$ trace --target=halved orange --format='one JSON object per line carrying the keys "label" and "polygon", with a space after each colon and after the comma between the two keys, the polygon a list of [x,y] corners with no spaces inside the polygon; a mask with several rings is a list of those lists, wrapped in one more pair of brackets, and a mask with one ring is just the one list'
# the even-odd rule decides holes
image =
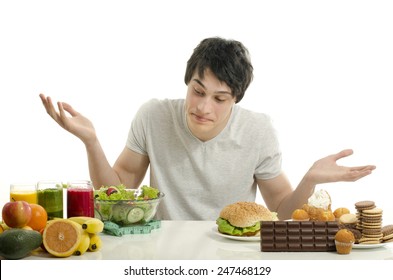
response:
{"label": "halved orange", "polygon": [[46,227],[43,233],[43,243],[47,251],[51,254],[58,257],[67,257],[72,255],[78,247],[81,240],[81,236],[83,230],[81,225],[77,223],[67,219],[56,219],[48,222]]}

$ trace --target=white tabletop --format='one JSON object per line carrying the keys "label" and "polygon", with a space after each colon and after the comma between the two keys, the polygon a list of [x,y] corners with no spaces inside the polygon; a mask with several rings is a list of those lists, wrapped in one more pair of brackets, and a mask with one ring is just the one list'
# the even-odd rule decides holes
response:
{"label": "white tabletop", "polygon": [[[239,241],[230,239],[223,237],[217,233],[214,221],[161,221],[161,228],[149,234],[124,235],[120,237],[102,234],[103,246],[99,252],[88,252],[81,256],[73,256],[66,258],[61,258],[61,260],[77,260],[81,259],[102,260],[126,260],[130,259],[143,260],[293,260],[345,260],[349,259],[360,260],[379,260],[388,259],[393,260],[393,243],[387,243],[382,247],[370,249],[353,249],[351,253],[347,255],[340,255],[336,252],[261,252],[259,241]],[[25,259],[56,259],[48,254],[40,252],[35,252]]]}

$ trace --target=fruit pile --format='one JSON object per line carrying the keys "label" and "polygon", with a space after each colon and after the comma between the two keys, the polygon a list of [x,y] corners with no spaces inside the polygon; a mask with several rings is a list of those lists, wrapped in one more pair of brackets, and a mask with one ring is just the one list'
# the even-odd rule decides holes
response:
{"label": "fruit pile", "polygon": [[102,246],[102,242],[99,233],[103,231],[104,225],[102,221],[96,218],[86,217],[72,217],[67,219],[56,219],[48,222],[48,224],[43,232],[43,245],[45,250],[52,255],[58,257],[68,257],[72,255],[82,255],[88,251],[94,252],[100,250]]}
{"label": "fruit pile", "polygon": [[66,219],[60,218],[48,221],[48,216],[46,210],[41,206],[37,204],[28,203],[24,201],[7,202],[2,209],[2,217],[3,221],[0,224],[0,256],[6,259],[20,259],[26,257],[33,251],[41,249],[56,257],[67,257],[73,255],[82,255],[88,251],[98,251],[102,246],[102,242],[99,233],[103,231],[104,224],[101,220],[89,217],[74,217]]}
{"label": "fruit pile", "polygon": [[40,232],[46,227],[47,221],[47,213],[43,207],[37,204],[30,204],[24,201],[17,201],[15,202],[10,202],[5,204],[2,210],[2,218],[3,220],[0,225],[0,256],[1,256],[7,259],[20,259],[26,257],[32,251],[40,247],[43,240]]}

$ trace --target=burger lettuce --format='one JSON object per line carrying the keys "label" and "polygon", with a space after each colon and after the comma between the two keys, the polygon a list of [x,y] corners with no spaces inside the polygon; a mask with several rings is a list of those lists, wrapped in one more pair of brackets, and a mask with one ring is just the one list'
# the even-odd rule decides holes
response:
{"label": "burger lettuce", "polygon": [[259,230],[260,230],[260,224],[259,222],[253,225],[253,226],[241,228],[242,227],[236,227],[232,225],[226,220],[222,218],[218,218],[216,221],[216,223],[218,226],[220,232],[223,233],[231,235],[236,235],[240,236],[250,232],[255,232]]}

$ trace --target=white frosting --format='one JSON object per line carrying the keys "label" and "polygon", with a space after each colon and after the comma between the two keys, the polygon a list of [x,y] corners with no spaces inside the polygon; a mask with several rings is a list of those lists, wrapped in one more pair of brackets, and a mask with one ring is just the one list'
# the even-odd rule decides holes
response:
{"label": "white frosting", "polygon": [[308,200],[308,205],[318,208],[323,208],[324,210],[328,210],[328,208],[331,203],[331,199],[329,195],[326,191],[321,189],[315,192],[314,193]]}

